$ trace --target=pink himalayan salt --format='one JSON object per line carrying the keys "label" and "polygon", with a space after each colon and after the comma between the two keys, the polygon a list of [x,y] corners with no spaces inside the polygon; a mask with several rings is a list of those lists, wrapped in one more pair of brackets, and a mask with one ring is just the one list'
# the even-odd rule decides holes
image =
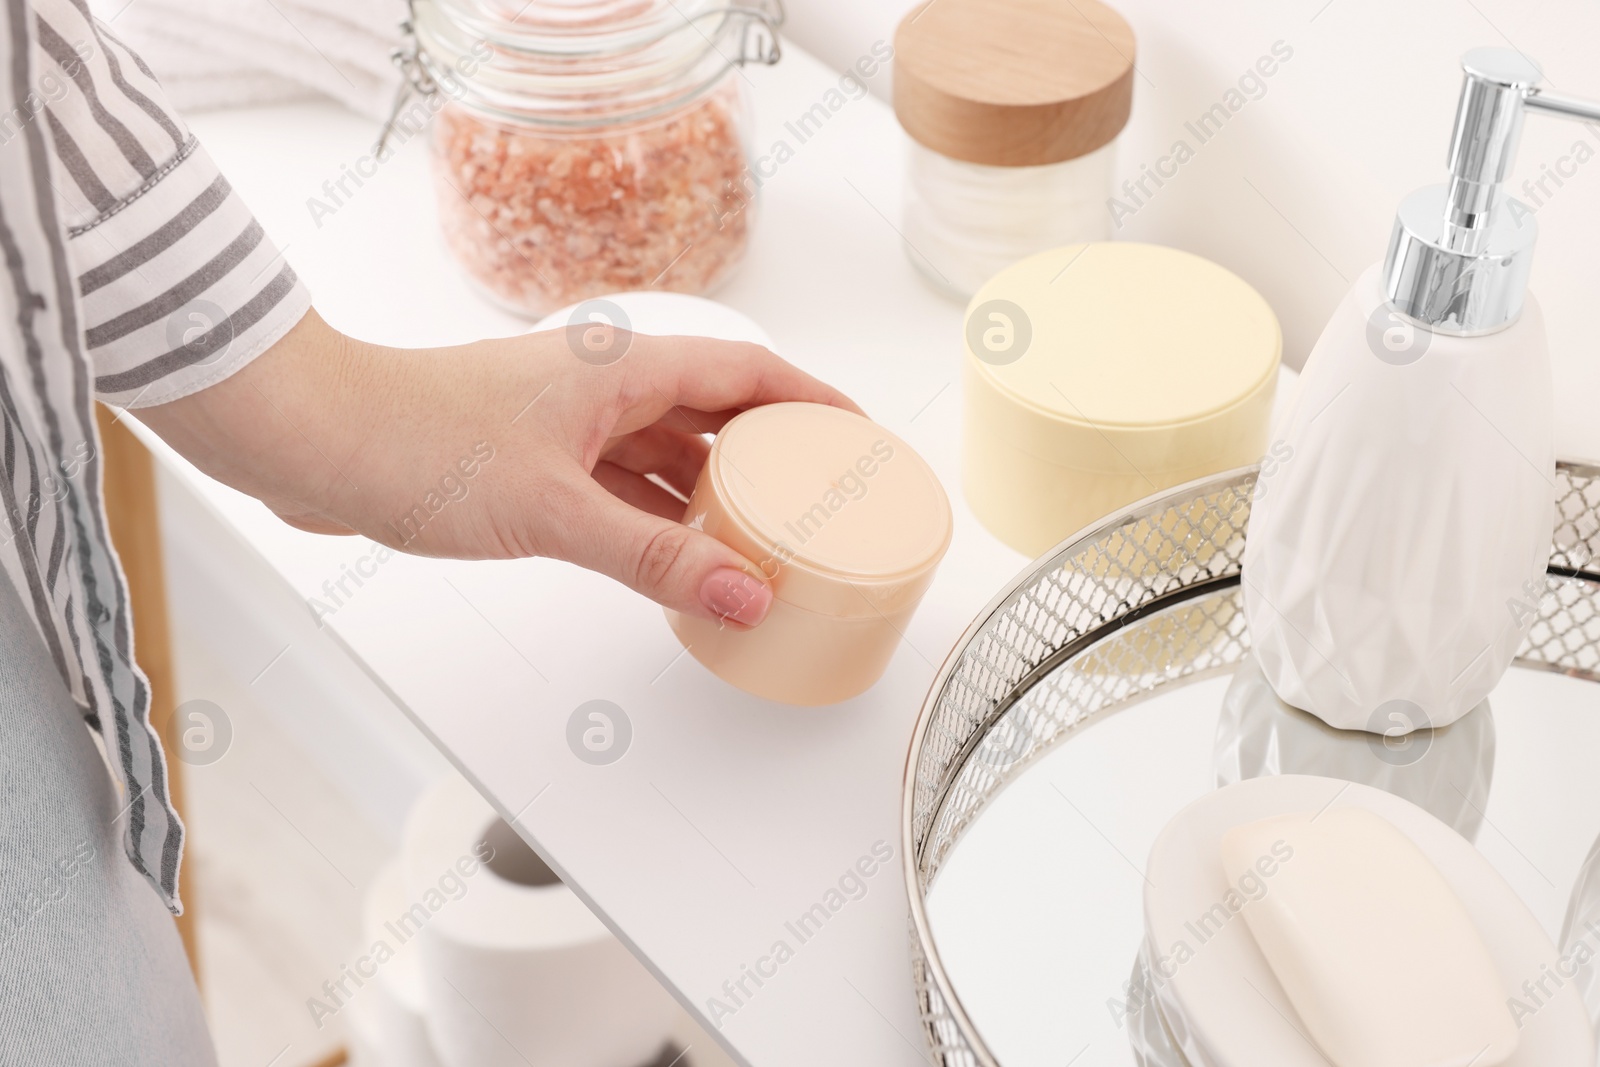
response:
{"label": "pink himalayan salt", "polygon": [[480,118],[451,103],[435,117],[433,160],[440,217],[448,246],[475,281],[506,306],[537,316],[572,303],[611,292],[654,288],[697,294],[712,290],[741,258],[748,242],[751,206],[736,87],[731,86],[696,101],[663,121],[618,131],[601,128],[593,133],[552,133]]}

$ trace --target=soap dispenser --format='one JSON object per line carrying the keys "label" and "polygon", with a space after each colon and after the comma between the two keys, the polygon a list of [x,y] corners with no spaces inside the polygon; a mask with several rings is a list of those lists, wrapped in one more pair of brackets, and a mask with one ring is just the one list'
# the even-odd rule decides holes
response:
{"label": "soap dispenser", "polygon": [[1244,606],[1255,655],[1278,696],[1337,728],[1392,734],[1454,722],[1482,701],[1508,668],[1536,615],[1551,546],[1554,511],[1553,388],[1542,315],[1526,284],[1538,228],[1531,208],[1503,193],[1526,111],[1600,121],[1600,106],[1543,92],[1539,67],[1515,51],[1489,48],[1469,51],[1448,157],[1449,182],[1416,190],[1400,203],[1385,262],[1366,270],[1340,304],[1311,353],[1273,447],[1274,465],[1260,474],[1248,530],[1242,577]]}

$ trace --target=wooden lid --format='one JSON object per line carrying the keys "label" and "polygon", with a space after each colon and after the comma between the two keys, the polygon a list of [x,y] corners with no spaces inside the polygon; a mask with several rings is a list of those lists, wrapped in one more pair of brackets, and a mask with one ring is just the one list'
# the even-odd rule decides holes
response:
{"label": "wooden lid", "polygon": [[1084,155],[1110,142],[1126,124],[1131,106],[1135,37],[1126,20],[1096,0],[930,0],[910,12],[898,27],[895,40],[894,105],[901,124],[915,140],[948,157],[988,165],[1019,166],[1054,163]]}

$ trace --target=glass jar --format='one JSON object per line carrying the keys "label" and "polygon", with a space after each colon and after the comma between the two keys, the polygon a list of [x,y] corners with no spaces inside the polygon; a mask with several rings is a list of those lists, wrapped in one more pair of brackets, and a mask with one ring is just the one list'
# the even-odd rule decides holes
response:
{"label": "glass jar", "polygon": [[749,168],[752,116],[737,68],[747,62],[776,63],[782,8],[775,0],[730,3],[712,0],[415,0],[411,25],[417,42],[412,81],[430,96],[432,163],[439,214],[447,245],[479,288],[509,311],[534,316],[605,293],[652,288],[702,295],[714,289],[743,257],[754,221],[754,183]]}

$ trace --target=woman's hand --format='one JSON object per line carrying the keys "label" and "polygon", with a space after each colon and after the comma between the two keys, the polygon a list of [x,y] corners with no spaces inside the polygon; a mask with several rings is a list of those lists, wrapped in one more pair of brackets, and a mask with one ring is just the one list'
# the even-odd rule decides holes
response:
{"label": "woman's hand", "polygon": [[812,401],[858,410],[846,397],[758,346],[700,338],[632,335],[598,324],[442,349],[386,349],[345,339],[311,311],[288,335],[238,373],[188,398],[139,411],[137,415],[203,471],[263,501],[292,525],[321,533],[358,533],[404,552],[460,558],[553,557],[609,575],[670,609],[751,626],[764,619],[772,597],[756,565],[716,540],[681,524],[684,505],[710,449],[705,438],[745,408],[781,401]]}

